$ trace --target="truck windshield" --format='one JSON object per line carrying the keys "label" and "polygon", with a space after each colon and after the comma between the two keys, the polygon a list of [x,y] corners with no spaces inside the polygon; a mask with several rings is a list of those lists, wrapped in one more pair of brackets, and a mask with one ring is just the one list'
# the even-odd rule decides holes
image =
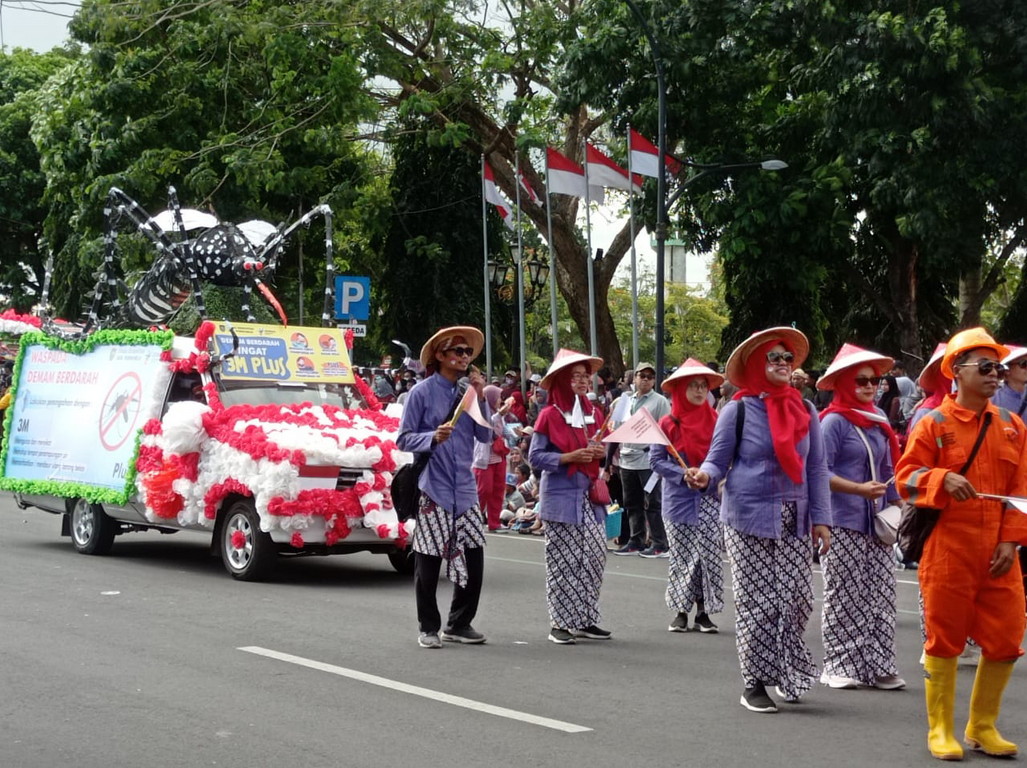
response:
{"label": "truck windshield", "polygon": [[296,404],[308,402],[317,405],[332,405],[345,409],[362,409],[367,407],[359,392],[354,386],[347,384],[322,384],[282,383],[247,381],[229,381],[219,380],[220,397],[225,407],[242,404],[258,405],[269,404]]}

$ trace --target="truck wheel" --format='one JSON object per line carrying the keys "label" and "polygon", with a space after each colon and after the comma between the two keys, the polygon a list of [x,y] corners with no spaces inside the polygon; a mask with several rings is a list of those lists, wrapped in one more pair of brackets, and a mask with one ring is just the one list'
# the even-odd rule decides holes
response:
{"label": "truck wheel", "polygon": [[414,571],[415,560],[414,553],[410,545],[402,549],[396,549],[388,553],[388,559],[395,570],[402,575],[412,575]]}
{"label": "truck wheel", "polygon": [[80,498],[75,500],[70,515],[70,532],[73,543],[78,552],[91,555],[104,555],[110,552],[117,530],[117,523],[104,512],[101,506]]}
{"label": "truck wheel", "polygon": [[234,578],[244,581],[259,581],[267,577],[272,569],[277,554],[273,542],[268,534],[260,530],[259,517],[251,499],[236,499],[227,509],[220,531],[220,550],[223,563],[226,569]]}

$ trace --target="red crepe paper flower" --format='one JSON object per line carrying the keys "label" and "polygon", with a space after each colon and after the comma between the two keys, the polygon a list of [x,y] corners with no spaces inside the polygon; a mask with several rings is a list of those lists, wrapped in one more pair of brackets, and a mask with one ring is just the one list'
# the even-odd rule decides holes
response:
{"label": "red crepe paper flower", "polygon": [[301,533],[297,531],[298,532],[294,532],[290,540],[290,544],[295,548],[299,549],[304,546],[304,541]]}
{"label": "red crepe paper flower", "polygon": [[220,504],[229,494],[234,493],[244,496],[252,496],[250,489],[235,479],[229,478],[222,483],[217,483],[211,486],[204,497],[204,516],[208,519],[212,520],[216,518],[217,509]]}
{"label": "red crepe paper flower", "polygon": [[163,470],[148,473],[141,479],[146,492],[146,503],[156,516],[163,519],[174,519],[183,508],[184,504],[184,498],[172,489],[172,484],[178,477],[177,471],[170,467]]}
{"label": "red crepe paper flower", "polygon": [[233,531],[230,542],[233,549],[240,550],[244,549],[246,544],[246,536],[244,532],[238,529]]}

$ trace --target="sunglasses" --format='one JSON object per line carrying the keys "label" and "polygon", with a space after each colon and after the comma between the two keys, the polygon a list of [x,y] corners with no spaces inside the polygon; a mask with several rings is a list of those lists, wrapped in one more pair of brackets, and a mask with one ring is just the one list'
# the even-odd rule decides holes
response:
{"label": "sunglasses", "polygon": [[653,374],[645,373],[637,373],[637,377],[641,379],[650,380],[655,379],[655,376]]}
{"label": "sunglasses", "polygon": [[794,359],[794,354],[788,351],[782,352],[772,351],[767,353],[766,358],[769,363],[775,364],[783,362],[784,363],[791,363]]}
{"label": "sunglasses", "polygon": [[1016,366],[1022,369],[1027,369],[1027,358],[1022,360],[1018,360],[1011,363],[1008,367],[1009,368]]}
{"label": "sunglasses", "polygon": [[443,350],[443,354],[453,353],[460,356],[474,357],[475,350],[471,347],[461,346],[455,346],[447,349]]}
{"label": "sunglasses", "polygon": [[987,360],[973,363],[959,364],[955,367],[977,367],[980,375],[987,376],[994,372],[1001,376],[1007,370],[1006,366],[999,362]]}
{"label": "sunglasses", "polygon": [[878,386],[882,380],[883,377],[873,376],[874,377],[858,376],[854,378],[856,386],[860,388],[865,387],[869,385]]}

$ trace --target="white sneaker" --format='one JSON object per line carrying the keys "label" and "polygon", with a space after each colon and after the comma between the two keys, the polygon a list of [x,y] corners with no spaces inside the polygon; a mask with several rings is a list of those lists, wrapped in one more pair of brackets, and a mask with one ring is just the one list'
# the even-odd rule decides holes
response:
{"label": "white sneaker", "polygon": [[898,690],[904,688],[906,684],[905,680],[897,675],[889,675],[877,677],[874,683],[875,688],[883,690]]}
{"label": "white sneaker", "polygon": [[859,685],[859,681],[852,678],[836,675],[832,675],[824,671],[820,677],[820,683],[831,688],[838,689],[856,689]]}

